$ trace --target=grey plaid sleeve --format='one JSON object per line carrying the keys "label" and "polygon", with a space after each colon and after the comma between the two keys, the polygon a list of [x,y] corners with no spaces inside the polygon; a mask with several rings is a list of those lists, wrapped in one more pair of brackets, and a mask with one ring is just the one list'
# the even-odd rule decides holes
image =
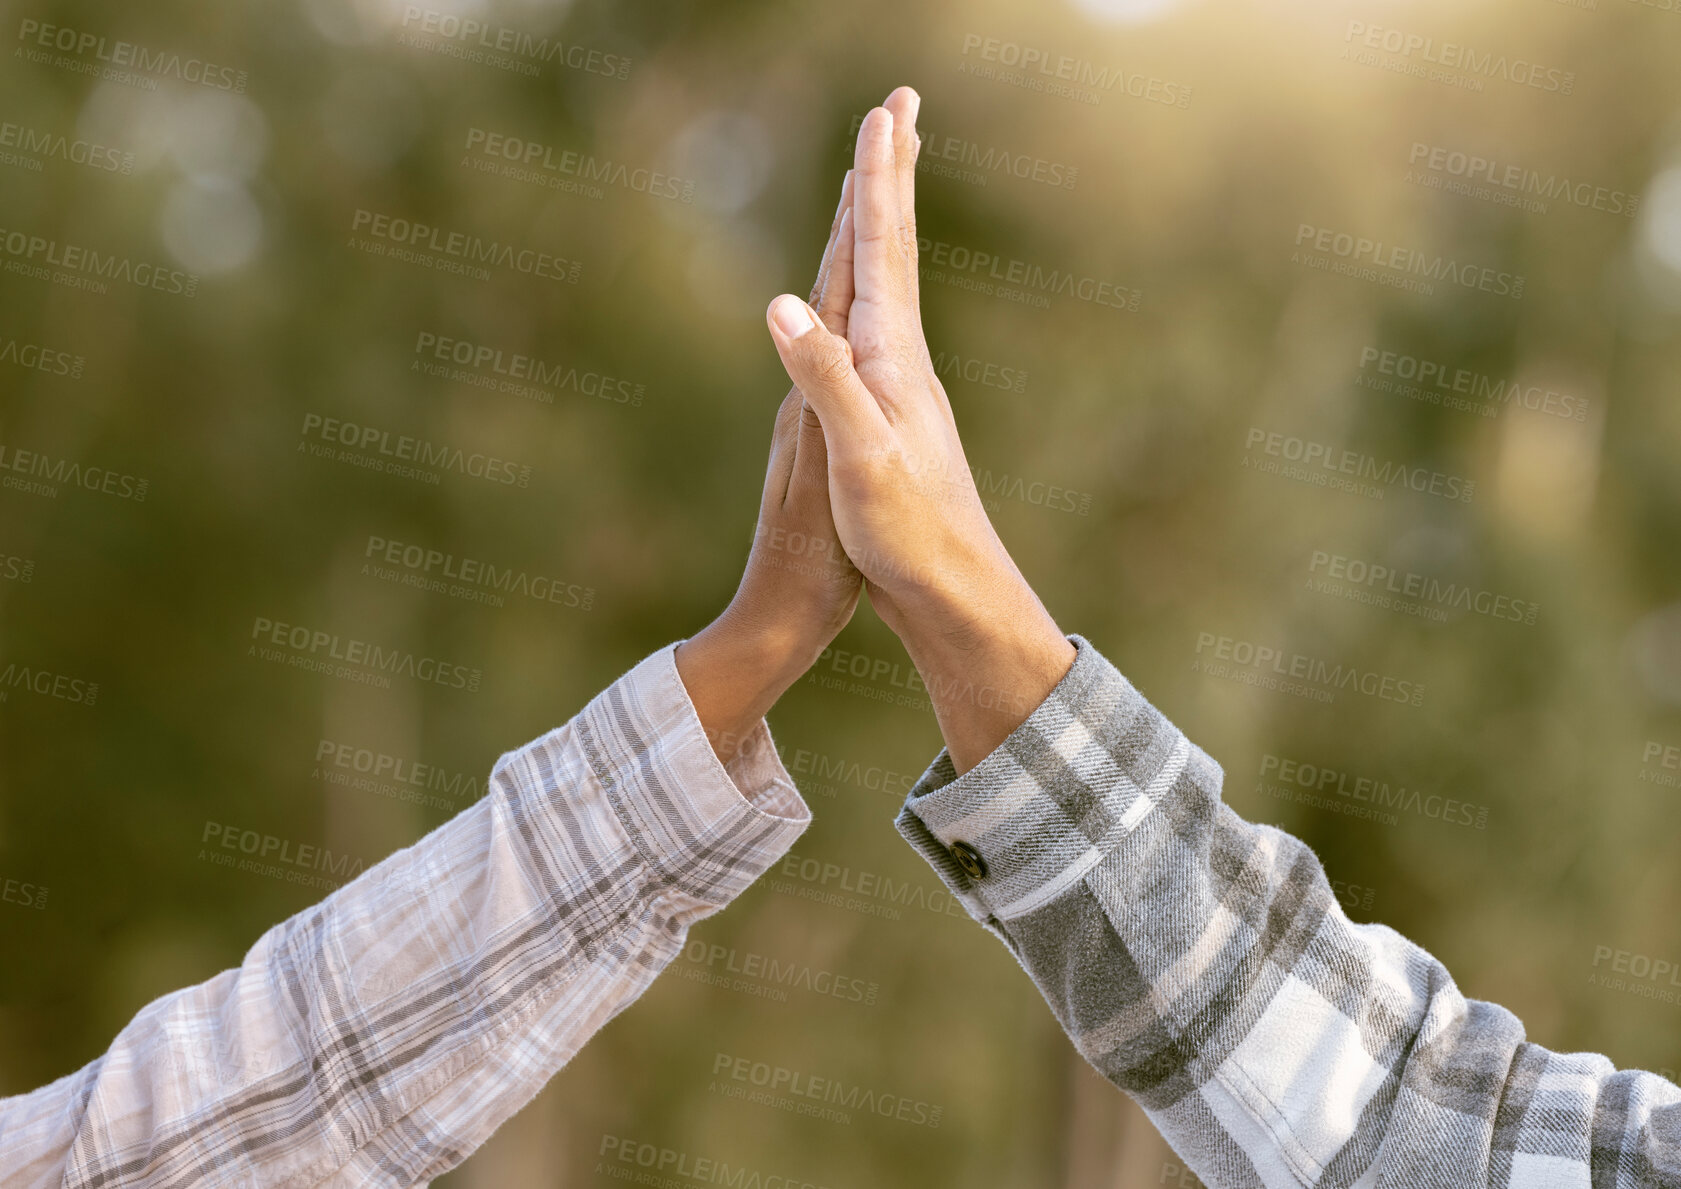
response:
{"label": "grey plaid sleeve", "polygon": [[236,969],[148,1004],[91,1065],[31,1094],[0,1100],[0,1185],[11,1188],[420,1186],[459,1163],[530,1099],[606,1021],[634,1001],[682,948],[689,925],[718,911],[788,850],[811,818],[761,721],[727,770],[714,753],[675,668],[672,644],[638,664],[567,724],[498,759],[484,798],[444,825],[264,935]]}
{"label": "grey plaid sleeve", "polygon": [[1284,831],[1242,820],[1221,802],[1222,769],[1155,709],[1087,640],[1073,635],[1077,660],[1050,696],[997,750],[959,779],[944,751],[911,791],[895,823],[979,922],[999,936],[1039,988],[1079,1052],[1106,1078],[1135,1098],[1186,1164],[1211,1187],[1465,1187],[1587,1189],[1681,1186],[1681,1089],[1651,1073],[1618,1070],[1601,1054],[1557,1054],[1527,1041],[1521,1021],[1497,1005],[1464,998],[1441,963],[1388,927],[1349,921],[1310,848]]}

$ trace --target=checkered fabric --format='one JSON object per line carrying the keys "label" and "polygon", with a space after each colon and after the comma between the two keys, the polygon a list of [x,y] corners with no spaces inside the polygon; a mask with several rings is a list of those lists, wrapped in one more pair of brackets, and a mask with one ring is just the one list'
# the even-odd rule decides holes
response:
{"label": "checkered fabric", "polygon": [[459,1163],[530,1099],[602,1025],[633,1001],[681,951],[689,925],[718,911],[788,850],[810,819],[761,722],[727,772],[708,742],[675,668],[672,644],[644,661],[598,696],[572,721],[498,760],[484,798],[449,822],[262,936],[239,968],[146,1005],[98,1060],[41,1090],[0,1101],[0,1186],[10,1189],[153,1187],[419,1186]]}
{"label": "checkered fabric", "polygon": [[[1275,828],[1247,823],[1221,803],[1222,769],[1166,719],[1087,641],[1075,635],[1076,661],[1052,694],[1006,742],[961,778],[943,751],[908,796],[895,824],[979,921],[1000,938],[1037,985],[1077,1049],[1102,1075],[1135,1098],[1189,1168],[1213,1189],[1381,1187],[1385,1189],[1625,1189],[1681,1185],[1681,1089],[1650,1072],[1618,1071],[1600,1054],[1557,1054],[1527,1041],[1520,1020],[1496,1005],[1464,998],[1441,963],[1386,926],[1349,921],[1309,847]],[[985,870],[975,879],[948,849],[961,841],[977,852]]]}

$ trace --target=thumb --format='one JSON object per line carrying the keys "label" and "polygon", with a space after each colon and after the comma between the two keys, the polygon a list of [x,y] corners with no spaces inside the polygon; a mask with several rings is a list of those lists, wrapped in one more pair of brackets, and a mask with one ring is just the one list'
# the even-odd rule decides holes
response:
{"label": "thumb", "polygon": [[875,437],[887,428],[884,413],[853,367],[850,345],[845,338],[830,333],[807,303],[786,293],[773,301],[767,311],[767,321],[775,344],[788,375],[818,415],[826,433],[843,438]]}

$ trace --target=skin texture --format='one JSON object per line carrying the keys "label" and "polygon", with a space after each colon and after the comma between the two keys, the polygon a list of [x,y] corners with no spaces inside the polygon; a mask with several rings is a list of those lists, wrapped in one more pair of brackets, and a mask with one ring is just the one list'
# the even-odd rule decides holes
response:
{"label": "skin texture", "polygon": [[920,319],[914,201],[916,95],[901,87],[883,107],[870,111],[859,130],[854,171],[854,300],[845,333],[813,325],[797,297],[782,295],[766,311],[770,331],[786,369],[820,419],[826,439],[830,501],[841,544],[862,573],[872,606],[901,639],[924,680],[956,769],[963,773],[992,751],[1040,704],[1072,664],[1075,652],[1014,563],[986,515],[966,460],[949,400],[934,371]]}
{"label": "skin texture", "polygon": [[[675,657],[677,669],[719,758],[726,763],[736,755],[752,728],[788,687],[804,673],[851,618],[861,592],[861,577],[839,545],[829,505],[825,444],[819,420],[794,385],[777,410],[754,542],[738,589],[723,613],[704,629],[678,646]],[[848,171],[810,301],[830,331],[844,336],[853,295],[853,172]]]}
{"label": "skin texture", "polygon": [[[985,513],[964,455],[949,401],[934,371],[920,319],[914,200],[917,94],[901,86],[864,119],[821,274],[809,303],[783,294],[766,310],[771,336],[794,386],[778,414],[755,545],[736,596],[722,616],[677,649],[678,670],[721,759],[729,760],[738,742],[846,625],[863,589],[919,669],[956,768],[963,773],[997,747],[1045,698],[1072,663],[1075,652],[1013,562]],[[839,546],[812,552],[811,540]]]}

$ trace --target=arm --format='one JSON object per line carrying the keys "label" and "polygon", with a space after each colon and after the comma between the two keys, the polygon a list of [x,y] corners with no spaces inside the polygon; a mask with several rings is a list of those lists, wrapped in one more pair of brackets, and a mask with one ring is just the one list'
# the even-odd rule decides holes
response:
{"label": "arm", "polygon": [[[1464,998],[1441,963],[1387,926],[1349,921],[1310,847],[1276,828],[1245,822],[1221,802],[1222,769],[1159,713],[1089,642],[1074,636],[1079,657],[1048,698],[999,748],[959,778],[944,752],[912,791],[895,824],[979,921],[1000,937],[1041,991],[1076,1048],[1107,1079],[1134,1097],[1185,1162],[1211,1187],[1382,1185],[1617,1188],[1681,1185],[1681,1089],[1649,1072],[1619,1071],[1601,1054],[1557,1054],[1528,1041],[1520,1020],[1498,1005]],[[950,849],[961,841],[981,857],[983,875],[967,870]]]}
{"label": "arm", "polygon": [[638,996],[681,950],[689,926],[723,907],[790,848],[810,818],[759,722],[729,771],[719,762],[677,672],[670,645],[636,666],[565,725],[501,758],[479,803],[259,939],[240,967],[142,1008],[105,1054],[78,1072],[33,1093],[0,1102],[0,1181],[10,1189],[67,1185],[409,1186],[422,1184],[460,1162],[538,1091],[593,1033]]}
{"label": "arm", "polygon": [[1681,1186],[1681,1089],[1651,1074],[1615,1071],[1602,1055],[1553,1053],[1527,1042],[1520,1021],[1498,1006],[1464,999],[1441,964],[1388,928],[1348,921],[1311,850],[1284,832],[1244,822],[1220,802],[1221,769],[1162,716],[1084,639],[1062,636],[994,533],[972,484],[948,401],[928,359],[917,307],[913,181],[902,120],[877,108],[860,127],[856,164],[857,288],[848,338],[785,331],[773,305],[772,333],[785,364],[824,422],[836,525],[875,605],[923,673],[947,746],[908,797],[896,825],[977,919],[1001,939],[1038,986],[1080,1053],[1138,1102],[1203,1181],[1217,1187]]}
{"label": "arm", "polygon": [[[10,1189],[86,1186],[421,1186],[462,1161],[538,1091],[601,1026],[635,1000],[682,948],[689,926],[723,907],[787,851],[811,818],[773,746],[762,716],[847,622],[860,595],[860,576],[837,548],[821,557],[790,542],[833,541],[820,429],[793,388],[778,411],[757,532],[740,587],[725,612],[693,638],[655,653],[597,697],[573,721],[499,760],[482,801],[260,939],[238,968],[149,1004],[90,1066],[33,1093],[0,1101],[0,1183]],[[843,332],[852,295],[850,185],[845,185],[812,297],[830,327]]]}

